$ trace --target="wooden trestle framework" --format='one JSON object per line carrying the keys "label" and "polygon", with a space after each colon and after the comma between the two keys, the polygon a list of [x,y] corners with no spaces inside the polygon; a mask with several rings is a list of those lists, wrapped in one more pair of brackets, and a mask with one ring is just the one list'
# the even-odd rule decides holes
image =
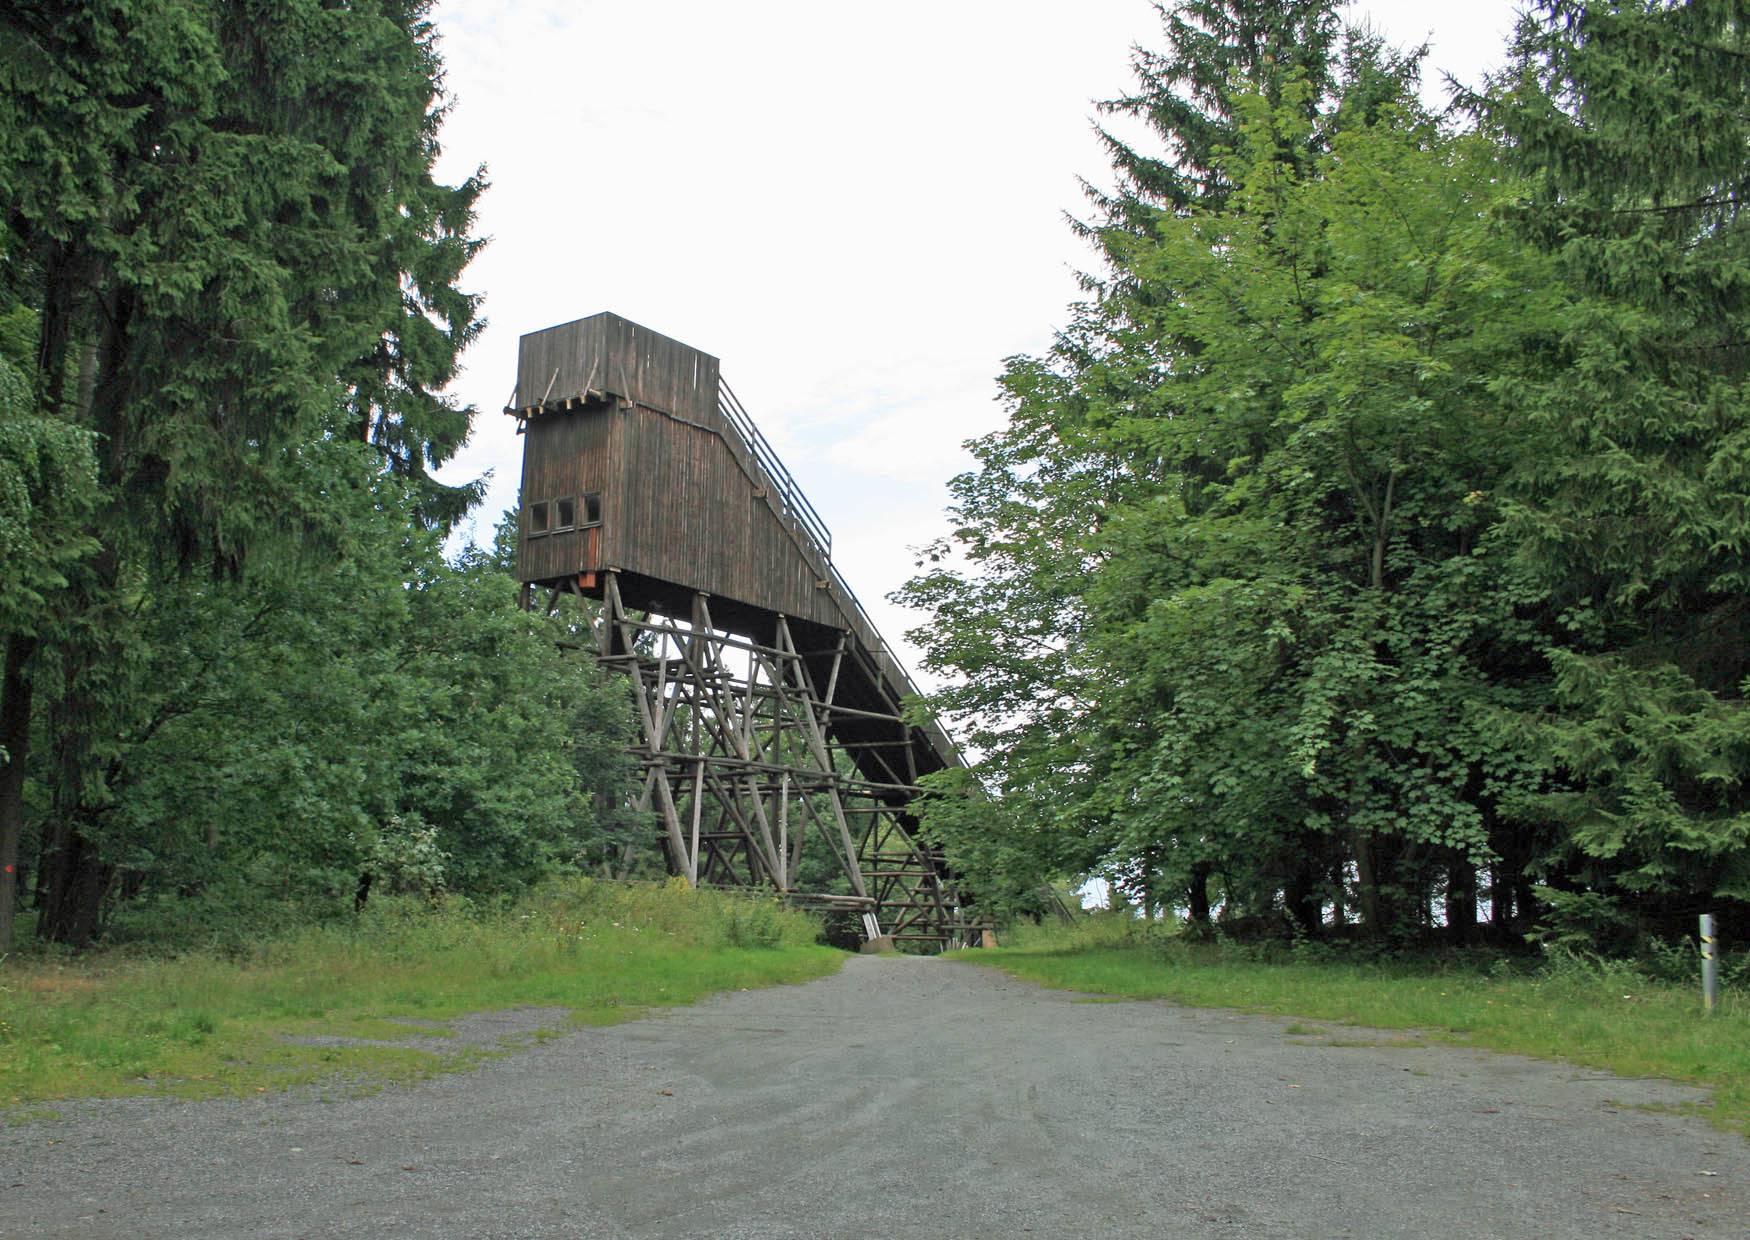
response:
{"label": "wooden trestle framework", "polygon": [[[526,606],[554,607],[573,594],[593,619],[596,658],[635,686],[642,779],[636,807],[656,820],[670,871],[695,885],[766,886],[801,904],[858,914],[865,938],[883,935],[929,950],[977,942],[978,919],[962,906],[942,857],[920,839],[912,810],[921,774],[960,760],[940,728],[909,723],[900,709],[911,685],[832,566],[824,527],[716,374],[716,360],[609,314],[525,336],[518,394],[547,385],[538,402],[510,406],[526,439],[519,558]],[[694,528],[745,521],[726,537],[754,567],[710,557],[676,558],[676,547],[710,547]],[[651,508],[634,467],[659,475],[677,457],[687,463],[676,495]],[[826,854],[847,891],[802,891],[804,859]],[[541,535],[562,502],[570,504],[572,544]],[[712,406],[688,402],[689,377],[694,388],[709,386]],[[561,385],[557,376],[586,369],[590,379]]]}

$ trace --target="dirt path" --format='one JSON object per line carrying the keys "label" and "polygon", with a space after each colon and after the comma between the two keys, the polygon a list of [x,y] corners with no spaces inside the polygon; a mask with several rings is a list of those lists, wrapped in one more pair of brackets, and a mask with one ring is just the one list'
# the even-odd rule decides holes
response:
{"label": "dirt path", "polygon": [[1690,1120],[1640,1109],[1694,1096],[1668,1083],[1618,1080],[1557,1065],[1450,1049],[1390,1046],[1402,1036],[1346,1029],[1321,1039],[1287,1034],[1290,1022],[1152,1003],[1090,1003],[965,965],[911,959],[853,958],[841,975],[804,986],[738,993],[637,1023],[567,1035],[467,1073],[365,1098],[279,1096],[232,1103],[107,1102],[70,1109],[63,1120],[0,1129],[0,1235],[23,1237],[325,1237],[864,1236],[1485,1237],[1743,1237],[1750,1234],[1750,1144]]}

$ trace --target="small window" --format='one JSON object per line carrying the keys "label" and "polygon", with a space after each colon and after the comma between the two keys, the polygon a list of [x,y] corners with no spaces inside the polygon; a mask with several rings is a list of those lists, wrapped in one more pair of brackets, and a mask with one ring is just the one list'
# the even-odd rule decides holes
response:
{"label": "small window", "polygon": [[587,494],[582,497],[583,503],[583,525],[598,525],[602,522],[601,507],[601,500],[599,494]]}
{"label": "small window", "polygon": [[550,528],[549,521],[550,517],[548,502],[537,502],[529,505],[528,512],[527,533],[530,537],[547,534]]}
{"label": "small window", "polygon": [[554,514],[553,530],[556,532],[573,529],[576,524],[576,504],[574,499],[564,498],[554,501]]}

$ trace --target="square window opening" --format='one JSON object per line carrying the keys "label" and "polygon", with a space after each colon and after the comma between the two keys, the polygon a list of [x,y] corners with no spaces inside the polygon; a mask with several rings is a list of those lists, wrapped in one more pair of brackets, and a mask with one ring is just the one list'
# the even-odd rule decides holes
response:
{"label": "square window opening", "polygon": [[588,494],[583,496],[583,516],[582,525],[597,525],[601,523],[602,519],[601,497],[597,494]]}
{"label": "square window opening", "polygon": [[550,511],[549,504],[545,502],[537,502],[529,505],[528,511],[527,532],[530,537],[547,534],[550,528]]}
{"label": "square window opening", "polygon": [[576,524],[576,502],[570,498],[556,500],[554,505],[555,513],[553,528],[555,532],[574,528]]}

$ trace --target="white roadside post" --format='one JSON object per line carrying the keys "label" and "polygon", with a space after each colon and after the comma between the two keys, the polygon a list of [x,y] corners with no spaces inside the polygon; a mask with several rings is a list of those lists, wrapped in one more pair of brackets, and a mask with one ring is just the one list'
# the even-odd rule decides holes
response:
{"label": "white roadside post", "polygon": [[1703,913],[1700,917],[1700,940],[1702,964],[1702,980],[1704,1012],[1711,1012],[1715,1006],[1717,990],[1717,953],[1714,915]]}

